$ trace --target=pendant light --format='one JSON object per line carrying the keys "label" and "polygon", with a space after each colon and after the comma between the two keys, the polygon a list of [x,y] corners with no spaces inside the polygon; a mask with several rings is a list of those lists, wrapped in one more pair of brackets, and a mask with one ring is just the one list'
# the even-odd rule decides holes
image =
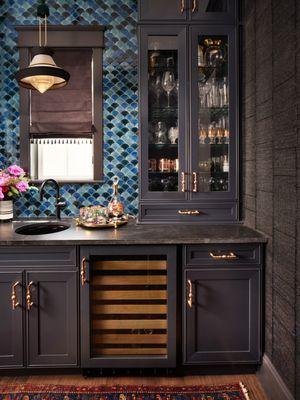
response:
{"label": "pendant light", "polygon": [[[47,18],[49,15],[49,9],[44,0],[42,0],[37,9],[37,15],[39,19],[39,47],[33,47],[32,52],[33,57],[29,67],[19,70],[16,74],[16,78],[20,86],[27,89],[37,90],[41,93],[43,93],[50,89],[57,89],[63,87],[67,84],[70,77],[69,73],[56,65],[52,57],[54,52],[53,50],[47,47]],[[44,44],[42,47],[42,24],[44,20]]]}

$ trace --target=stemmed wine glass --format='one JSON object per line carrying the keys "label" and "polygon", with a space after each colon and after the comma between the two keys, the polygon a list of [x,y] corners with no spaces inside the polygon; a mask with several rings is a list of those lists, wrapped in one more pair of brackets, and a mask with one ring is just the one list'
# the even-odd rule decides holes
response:
{"label": "stemmed wine glass", "polygon": [[176,84],[174,73],[170,71],[165,71],[162,78],[162,87],[167,93],[167,97],[168,101],[167,106],[169,109],[170,105],[170,95],[171,91],[175,88]]}

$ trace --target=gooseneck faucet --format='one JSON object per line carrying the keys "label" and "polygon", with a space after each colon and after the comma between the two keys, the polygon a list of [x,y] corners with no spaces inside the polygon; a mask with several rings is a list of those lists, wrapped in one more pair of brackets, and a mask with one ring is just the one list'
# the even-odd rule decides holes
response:
{"label": "gooseneck faucet", "polygon": [[57,219],[61,219],[61,208],[66,206],[66,203],[61,201],[60,196],[60,194],[59,185],[57,181],[53,179],[46,179],[46,180],[42,182],[40,189],[40,201],[42,201],[44,196],[44,188],[47,184],[51,184],[55,186],[56,192],[56,201],[55,205],[56,209],[56,217]]}

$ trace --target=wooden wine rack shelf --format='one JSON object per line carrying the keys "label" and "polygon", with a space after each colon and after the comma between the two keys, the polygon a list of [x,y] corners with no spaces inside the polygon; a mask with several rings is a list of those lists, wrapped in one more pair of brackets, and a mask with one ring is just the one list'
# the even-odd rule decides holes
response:
{"label": "wooden wine rack shelf", "polygon": [[158,259],[131,259],[129,260],[97,260],[92,263],[90,284],[91,320],[91,351],[93,355],[98,357],[117,356],[167,356],[167,316],[168,312],[167,299],[167,261]]}

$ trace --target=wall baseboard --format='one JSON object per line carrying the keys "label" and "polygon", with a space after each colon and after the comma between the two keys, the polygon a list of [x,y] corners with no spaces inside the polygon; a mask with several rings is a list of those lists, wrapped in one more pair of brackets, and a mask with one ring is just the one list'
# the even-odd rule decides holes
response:
{"label": "wall baseboard", "polygon": [[267,395],[270,400],[295,400],[293,396],[278,373],[276,369],[267,355],[264,355],[262,365],[258,371],[257,376],[265,391]]}

